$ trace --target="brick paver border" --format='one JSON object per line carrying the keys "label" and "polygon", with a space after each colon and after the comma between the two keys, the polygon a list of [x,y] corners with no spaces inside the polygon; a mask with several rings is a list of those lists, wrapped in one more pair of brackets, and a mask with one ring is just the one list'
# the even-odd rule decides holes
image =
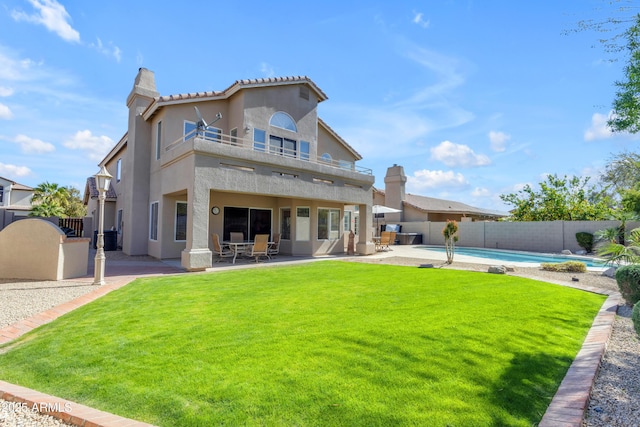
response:
{"label": "brick paver border", "polygon": [[565,376],[539,424],[539,427],[581,427],[585,412],[588,407],[590,394],[611,334],[618,306],[623,301],[619,293],[612,293],[603,304],[593,323],[581,348]]}
{"label": "brick paver border", "polygon": [[150,424],[141,422],[94,409],[80,404],[2,381],[0,381],[0,399],[10,402],[16,403],[16,410],[34,410],[51,416],[73,425],[83,427],[154,427]]}

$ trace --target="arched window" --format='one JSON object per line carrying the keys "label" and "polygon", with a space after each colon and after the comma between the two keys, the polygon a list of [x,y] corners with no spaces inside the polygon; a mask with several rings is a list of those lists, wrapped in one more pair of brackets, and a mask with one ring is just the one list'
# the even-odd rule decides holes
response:
{"label": "arched window", "polygon": [[325,162],[328,163],[332,163],[332,158],[330,154],[326,153],[323,153],[320,159]]}
{"label": "arched window", "polygon": [[297,132],[297,127],[294,121],[287,113],[281,112],[275,112],[272,116],[269,122],[270,125],[276,127],[288,130],[293,132]]}

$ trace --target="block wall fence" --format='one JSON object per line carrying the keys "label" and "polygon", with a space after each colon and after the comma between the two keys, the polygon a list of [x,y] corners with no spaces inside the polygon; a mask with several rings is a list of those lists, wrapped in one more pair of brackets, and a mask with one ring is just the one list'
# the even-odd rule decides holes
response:
{"label": "block wall fence", "polygon": [[[588,232],[593,234],[597,231],[612,227],[618,227],[621,222],[614,220],[610,221],[552,221],[530,222],[458,222],[459,229],[457,246],[466,247],[476,247],[492,249],[504,249],[553,253],[558,253],[564,250],[576,251],[583,250],[578,244],[575,236],[577,232]],[[446,222],[400,222],[403,233],[422,233],[423,244],[443,246],[444,242],[442,231]],[[625,224],[627,232],[640,226],[640,221],[630,221]]]}

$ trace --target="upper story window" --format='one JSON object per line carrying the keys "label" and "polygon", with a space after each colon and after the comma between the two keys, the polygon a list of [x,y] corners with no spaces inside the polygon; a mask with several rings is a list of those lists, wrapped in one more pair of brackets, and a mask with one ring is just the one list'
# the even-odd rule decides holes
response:
{"label": "upper story window", "polygon": [[4,187],[0,185],[0,205],[3,204],[4,196]]}
{"label": "upper story window", "polygon": [[265,131],[260,129],[254,128],[254,150],[259,151],[266,151],[266,133]]}
{"label": "upper story window", "polygon": [[281,112],[277,112],[272,115],[269,124],[271,126],[280,128],[294,132],[297,132],[297,127],[293,119],[287,113]]}
{"label": "upper story window", "polygon": [[122,177],[122,158],[120,158],[117,160],[116,169],[116,182],[120,182],[120,181]]}
{"label": "upper story window", "polygon": [[[209,127],[199,136],[205,139],[220,141],[222,132],[220,128]],[[197,127],[195,122],[184,121],[184,140],[186,141],[196,136],[196,131]]]}
{"label": "upper story window", "polygon": [[156,160],[159,160],[161,156],[161,152],[162,140],[161,138],[162,134],[162,121],[157,122],[156,136],[156,140],[155,155]]}

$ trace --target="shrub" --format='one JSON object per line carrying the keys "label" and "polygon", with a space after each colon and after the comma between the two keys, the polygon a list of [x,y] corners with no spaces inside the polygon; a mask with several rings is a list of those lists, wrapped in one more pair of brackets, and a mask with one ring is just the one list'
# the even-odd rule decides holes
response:
{"label": "shrub", "polygon": [[594,240],[594,235],[588,232],[580,232],[576,233],[576,239],[578,243],[578,245],[584,249],[587,253],[591,253],[593,248]]}
{"label": "shrub", "polygon": [[618,286],[621,294],[628,304],[633,305],[640,301],[640,265],[630,264],[618,268],[615,275]]}
{"label": "shrub", "polygon": [[542,263],[541,265],[542,269],[546,271],[565,272],[570,272],[583,273],[587,271],[587,268],[585,263],[578,261],[568,261],[560,263]]}
{"label": "shrub", "polygon": [[634,305],[632,313],[632,319],[636,333],[640,336],[640,302],[639,302]]}

